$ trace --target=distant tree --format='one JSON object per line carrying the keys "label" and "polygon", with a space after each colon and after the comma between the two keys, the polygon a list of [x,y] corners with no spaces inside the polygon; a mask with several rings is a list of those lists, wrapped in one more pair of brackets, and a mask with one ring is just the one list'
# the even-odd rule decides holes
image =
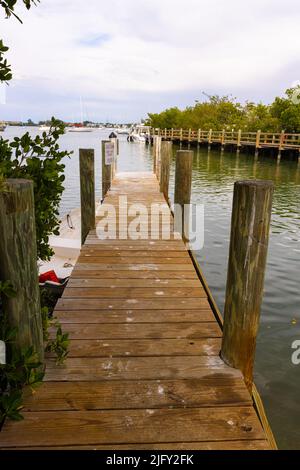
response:
{"label": "distant tree", "polygon": [[287,89],[285,93],[286,97],[276,97],[270,108],[270,112],[272,116],[276,118],[280,123],[281,128],[287,132],[300,132],[300,85],[296,86],[297,87]]}
{"label": "distant tree", "polygon": [[284,129],[287,132],[300,132],[300,86],[286,90],[286,97],[276,97],[274,101],[271,105],[266,105],[262,103],[258,103],[248,102],[243,106],[233,98],[226,96],[221,97],[217,95],[210,96],[207,102],[197,102],[194,106],[186,107],[183,111],[175,107],[166,110],[156,114],[149,113],[147,123],[153,127],[168,128],[174,128],[211,129],[239,129],[253,131],[261,130],[264,132],[279,132]]}

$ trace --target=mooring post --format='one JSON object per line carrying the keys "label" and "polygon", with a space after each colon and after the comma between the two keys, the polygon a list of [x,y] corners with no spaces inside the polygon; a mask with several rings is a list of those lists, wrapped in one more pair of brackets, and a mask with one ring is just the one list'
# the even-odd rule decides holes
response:
{"label": "mooring post", "polygon": [[230,366],[241,370],[247,387],[251,392],[253,380],[253,369],[255,353],[256,339],[259,324],[260,310],[263,294],[265,271],[271,214],[273,187],[273,182],[261,180],[237,181],[234,186],[234,193],[231,226],[231,232],[224,316],[224,325],[221,355],[222,359]]}
{"label": "mooring post", "polygon": [[173,145],[172,142],[166,141],[168,142],[162,142],[161,145],[161,154],[160,177],[160,191],[163,193],[166,200],[168,203],[169,181],[170,169],[170,165],[172,154],[172,149]]}
{"label": "mooring post", "polygon": [[281,159],[281,155],[282,151],[284,148],[285,131],[283,130],[282,130],[280,135],[279,148],[278,154],[277,157],[277,162],[279,163]]}
{"label": "mooring post", "polygon": [[107,144],[111,144],[110,140],[104,140],[106,141],[102,141],[102,198],[103,200],[108,190],[110,189],[111,185],[111,179],[112,175],[111,168],[111,163],[109,163],[108,158],[106,150],[106,146]]}
{"label": "mooring post", "polygon": [[193,157],[194,153],[192,150],[179,150],[176,154],[175,186],[175,190],[174,201],[175,205],[174,210],[175,231],[180,232],[184,240],[187,240],[188,223],[189,209],[188,205],[190,204],[191,196],[192,172]]}
{"label": "mooring post", "polygon": [[240,130],[238,130],[237,145],[237,149],[240,150],[241,144],[242,131]]}
{"label": "mooring post", "polygon": [[198,129],[197,140],[198,146],[201,142],[201,129]]}
{"label": "mooring post", "polygon": [[189,128],[188,135],[188,140],[189,144],[191,141],[191,132],[192,132],[191,128]]}
{"label": "mooring post", "polygon": [[222,130],[221,143],[221,150],[224,150],[225,142],[225,129]]}
{"label": "mooring post", "polygon": [[259,149],[260,147],[261,131],[262,130],[258,130],[256,136],[256,143],[255,145],[256,149]]}
{"label": "mooring post", "polygon": [[173,142],[174,138],[174,130],[172,127],[171,132],[171,139]]}
{"label": "mooring post", "polygon": [[183,140],[183,130],[181,127],[180,132],[180,142],[184,141]]}
{"label": "mooring post", "polygon": [[156,141],[158,137],[155,135],[154,134],[153,141],[153,173],[156,174],[157,155],[157,143]]}
{"label": "mooring post", "polygon": [[212,136],[212,129],[210,129],[208,135],[208,148],[209,152],[211,150]]}
{"label": "mooring post", "polygon": [[94,149],[79,149],[80,165],[80,184],[81,206],[81,240],[82,246],[90,230],[95,228],[95,186],[94,163]]}
{"label": "mooring post", "polygon": [[4,184],[4,189],[0,191],[0,280],[11,282],[16,294],[12,298],[3,297],[3,308],[7,315],[9,325],[17,330],[14,342],[15,346],[19,350],[32,346],[40,361],[43,362],[44,356],[43,334],[37,264],[37,251],[33,185],[32,181],[20,179],[7,179]]}
{"label": "mooring post", "polygon": [[159,182],[160,176],[160,172],[161,158],[161,154],[162,138],[163,137],[159,136],[156,143],[157,144],[156,161],[156,175]]}

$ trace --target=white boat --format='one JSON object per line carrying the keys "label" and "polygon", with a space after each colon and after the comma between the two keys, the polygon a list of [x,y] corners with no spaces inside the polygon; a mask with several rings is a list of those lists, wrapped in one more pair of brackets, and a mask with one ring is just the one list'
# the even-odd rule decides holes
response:
{"label": "white boat", "polygon": [[87,127],[81,126],[83,127],[72,127],[68,129],[68,132],[74,132],[78,133],[89,132],[93,132],[93,128]]}
{"label": "white boat", "polygon": [[138,143],[145,143],[146,141],[146,137],[145,135],[133,132],[129,135],[130,141]]}
{"label": "white boat", "polygon": [[50,126],[45,125],[41,125],[40,127],[39,125],[39,130],[45,132],[49,132],[50,130]]}
{"label": "white boat", "polygon": [[123,135],[128,135],[130,133],[130,129],[126,128],[118,128],[116,132],[118,133],[116,134]]}

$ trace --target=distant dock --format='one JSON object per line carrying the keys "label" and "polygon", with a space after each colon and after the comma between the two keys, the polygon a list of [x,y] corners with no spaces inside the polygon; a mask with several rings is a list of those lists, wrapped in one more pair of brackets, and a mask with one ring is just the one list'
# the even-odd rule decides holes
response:
{"label": "distant dock", "polygon": [[151,132],[152,140],[155,136],[159,136],[164,140],[171,141],[177,143],[196,144],[200,145],[205,143],[209,147],[215,146],[224,150],[225,148],[234,147],[238,150],[245,149],[249,150],[254,149],[256,154],[261,150],[269,150],[275,152],[279,161],[283,152],[289,152],[296,156],[300,163],[300,134],[287,133],[283,132],[279,133],[263,132],[259,131],[255,132],[244,132],[240,130],[235,130],[231,131],[225,130],[217,131],[213,130],[173,129],[156,129],[152,128]]}

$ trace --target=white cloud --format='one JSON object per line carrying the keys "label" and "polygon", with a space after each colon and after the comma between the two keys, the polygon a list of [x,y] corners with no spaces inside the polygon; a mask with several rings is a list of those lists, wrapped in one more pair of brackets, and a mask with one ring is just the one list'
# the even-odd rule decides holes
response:
{"label": "white cloud", "polygon": [[[41,0],[40,5],[28,12],[19,10],[25,24],[20,25],[15,19],[1,20],[1,35],[10,48],[9,59],[13,66],[15,80],[9,94],[13,111],[17,106],[15,101],[16,92],[22,90],[39,101],[41,106],[51,97],[55,113],[55,103],[66,102],[64,117],[68,118],[68,108],[70,101],[78,102],[80,94],[88,101],[99,104],[98,118],[101,119],[101,102],[120,102],[124,113],[133,116],[135,112],[133,104],[126,101],[131,97],[138,96],[139,103],[135,105],[139,116],[144,102],[144,113],[158,109],[160,96],[162,107],[167,95],[190,95],[196,89],[199,98],[202,90],[233,93],[237,97],[242,89],[262,99],[270,97],[270,93],[279,94],[290,82],[297,79],[300,44],[299,30],[300,8],[297,0],[286,0],[284,4],[278,0],[254,0],[250,1],[230,0],[148,0],[96,0]],[[285,81],[285,69],[289,74]]]}

